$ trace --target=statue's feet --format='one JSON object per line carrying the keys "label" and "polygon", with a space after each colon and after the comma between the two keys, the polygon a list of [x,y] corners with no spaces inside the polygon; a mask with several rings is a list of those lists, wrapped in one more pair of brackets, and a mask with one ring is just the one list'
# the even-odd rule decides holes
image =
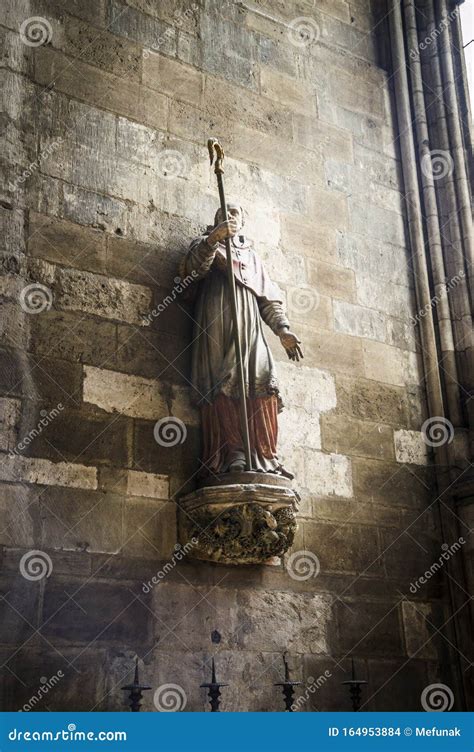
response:
{"label": "statue's feet", "polygon": [[245,457],[243,452],[235,451],[237,452],[233,452],[229,460],[228,468],[229,472],[243,472],[246,468],[246,464]]}
{"label": "statue's feet", "polygon": [[[235,450],[227,457],[227,472],[234,473],[244,473],[247,467],[244,452],[239,450]],[[280,475],[291,480],[295,477],[293,474],[287,470],[276,460],[273,464],[273,468],[271,465],[265,469],[264,467],[255,468],[256,472]]]}
{"label": "statue's feet", "polygon": [[246,467],[246,465],[245,461],[239,460],[235,460],[229,464],[229,472],[241,472],[245,471]]}

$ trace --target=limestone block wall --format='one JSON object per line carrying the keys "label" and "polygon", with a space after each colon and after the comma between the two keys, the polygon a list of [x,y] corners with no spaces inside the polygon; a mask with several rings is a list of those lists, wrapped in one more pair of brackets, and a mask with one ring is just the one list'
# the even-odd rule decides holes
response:
{"label": "limestone block wall", "polygon": [[[426,417],[422,370],[414,318],[416,313],[389,75],[378,52],[384,45],[383,5],[365,0],[256,0],[252,2],[113,0],[23,0],[6,4],[1,17],[5,181],[0,201],[2,232],[1,502],[2,588],[0,638],[4,708],[21,709],[59,671],[61,680],[33,703],[37,709],[126,709],[120,687],[127,682],[137,653],[144,678],[156,688],[171,681],[183,687],[189,711],[205,709],[207,700],[198,685],[209,676],[210,657],[215,654],[220,677],[231,685],[223,696],[224,710],[278,710],[282,701],[272,684],[282,677],[282,653],[303,683],[301,711],[348,709],[347,691],[340,686],[354,656],[358,673],[367,680],[366,707],[371,710],[419,710],[422,688],[439,679],[450,685],[449,644],[437,630],[449,618],[442,573],[420,585],[417,579],[438,560],[446,544],[437,528],[429,450],[421,430]],[[247,227],[272,276],[284,290],[292,328],[301,335],[306,357],[301,365],[290,364],[274,335],[268,333],[279,368],[285,410],[281,416],[281,454],[285,465],[294,471],[301,500],[295,552],[302,552],[314,570],[302,573],[291,558],[277,566],[233,568],[195,563],[176,549],[176,498],[193,487],[199,453],[199,417],[188,400],[192,305],[177,289],[178,263],[189,241],[212,220],[218,199],[204,144],[212,134],[226,146],[226,189],[247,212]],[[156,442],[156,422],[172,416],[185,430],[172,446]],[[40,36],[31,34],[31,17],[40,17]],[[149,692],[143,709],[157,709]]]}

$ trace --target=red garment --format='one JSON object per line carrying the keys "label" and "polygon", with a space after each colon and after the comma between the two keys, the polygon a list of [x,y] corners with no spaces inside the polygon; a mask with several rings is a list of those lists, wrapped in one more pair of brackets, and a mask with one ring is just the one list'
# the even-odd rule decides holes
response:
{"label": "red garment", "polygon": [[[211,404],[206,404],[201,408],[203,436],[204,441],[203,452],[204,471],[219,473],[227,470],[228,460],[232,453],[243,448],[243,443],[240,426],[239,401],[220,393]],[[278,400],[276,395],[247,399],[248,422],[251,453],[262,459],[262,463],[277,460],[277,442],[278,426],[277,422],[278,406]]]}

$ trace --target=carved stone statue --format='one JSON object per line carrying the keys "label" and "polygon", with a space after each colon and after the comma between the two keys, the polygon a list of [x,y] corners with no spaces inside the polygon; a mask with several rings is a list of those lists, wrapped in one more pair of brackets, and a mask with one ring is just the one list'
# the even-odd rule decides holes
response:
{"label": "carved stone statue", "polygon": [[235,281],[239,329],[242,353],[252,466],[253,471],[293,477],[282,465],[277,456],[277,414],[282,408],[274,361],[264,333],[264,322],[277,335],[291,360],[298,361],[303,355],[298,337],[291,332],[280,289],[270,278],[254,249],[243,233],[244,219],[242,208],[235,203],[227,203],[228,216],[224,217],[220,208],[216,213],[214,225],[208,228],[207,233],[192,242],[181,267],[181,276],[193,275],[197,281],[192,350],[192,372],[193,398],[201,408],[203,441],[202,476],[245,470],[245,456],[239,412],[239,389],[236,352],[233,337],[233,325],[224,241],[230,237]]}
{"label": "carved stone statue", "polygon": [[215,164],[220,203],[213,225],[207,228],[207,232],[193,241],[181,264],[180,273],[184,279],[193,279],[190,289],[195,292],[194,325],[192,348],[192,396],[201,409],[203,441],[202,469],[196,490],[180,498],[178,518],[180,542],[188,546],[188,554],[201,559],[230,564],[262,563],[283,555],[292,545],[296,528],[297,493],[291,486],[292,475],[283,468],[277,454],[277,415],[282,406],[273,358],[264,333],[264,322],[278,336],[290,359],[296,361],[303,357],[300,341],[290,330],[280,289],[272,282],[255,250],[243,234],[244,216],[239,204],[226,202],[223,178],[224,151],[217,139],[210,138],[207,143],[211,165]]}

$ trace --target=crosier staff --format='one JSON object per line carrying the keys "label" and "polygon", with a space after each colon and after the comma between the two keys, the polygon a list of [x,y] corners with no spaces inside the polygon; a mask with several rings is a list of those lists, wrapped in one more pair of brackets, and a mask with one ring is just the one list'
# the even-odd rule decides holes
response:
{"label": "crosier staff", "polygon": [[[248,423],[244,370],[242,358],[242,350],[239,331],[235,279],[233,269],[232,250],[228,236],[225,240],[228,279],[230,294],[234,342],[236,354],[240,400],[239,407],[241,427],[247,471],[251,471],[252,467]],[[214,150],[216,157],[214,170],[217,180],[222,217],[227,219],[227,208],[223,180],[223,167],[224,151],[217,139],[211,138],[207,141],[211,166],[214,161]]]}

